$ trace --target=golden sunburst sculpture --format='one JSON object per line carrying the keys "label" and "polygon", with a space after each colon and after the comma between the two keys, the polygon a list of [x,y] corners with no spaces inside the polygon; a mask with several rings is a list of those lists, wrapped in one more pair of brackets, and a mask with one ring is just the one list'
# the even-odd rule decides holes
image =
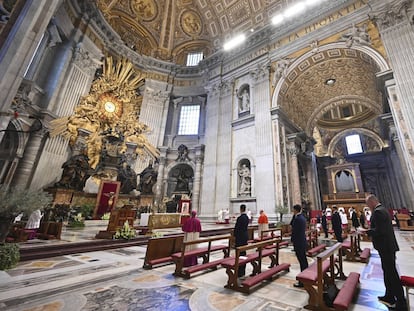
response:
{"label": "golden sunburst sculpture", "polygon": [[90,94],[81,98],[80,102],[76,107],[73,115],[56,119],[51,122],[52,129],[51,136],[61,135],[69,140],[72,146],[75,144],[78,137],[78,130],[83,129],[90,132],[87,142],[87,150],[90,166],[95,169],[99,162],[99,157],[102,150],[104,133],[115,132],[122,134],[123,138],[119,151],[121,153],[127,150],[126,143],[136,144],[136,148],[135,152],[140,155],[147,154],[155,158],[159,156],[159,151],[155,147],[150,144],[145,135],[151,131],[148,126],[138,121],[141,105],[138,95],[138,89],[143,83],[145,78],[142,74],[135,71],[131,62],[126,59],[122,59],[115,64],[112,57],[107,57],[103,69],[103,75],[92,83]]}

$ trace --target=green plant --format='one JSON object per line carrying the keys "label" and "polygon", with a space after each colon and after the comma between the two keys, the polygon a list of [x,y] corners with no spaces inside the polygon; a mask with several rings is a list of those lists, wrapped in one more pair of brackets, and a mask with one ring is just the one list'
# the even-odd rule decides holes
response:
{"label": "green plant", "polygon": [[286,224],[283,221],[283,215],[288,213],[289,212],[289,208],[287,206],[283,205],[276,205],[275,210],[275,212],[279,214],[279,219],[278,224],[283,225],[281,224]]}
{"label": "green plant", "polygon": [[8,187],[4,185],[0,185],[0,243],[4,243],[10,227],[10,225],[18,214],[23,213],[28,216],[35,210],[42,209],[51,204],[53,198],[52,195],[41,190],[34,190],[21,187]]}
{"label": "green plant", "polygon": [[162,232],[156,231],[154,233],[153,231],[151,237],[154,238],[158,238],[163,237],[164,234]]}
{"label": "green plant", "polygon": [[108,213],[104,213],[101,217],[101,220],[109,220],[110,218],[110,212],[106,212]]}
{"label": "green plant", "polygon": [[42,209],[51,203],[53,199],[52,195],[48,193],[41,190],[37,190],[27,189],[20,187],[8,187],[4,185],[0,185],[0,217],[15,217],[22,212],[29,216],[31,212],[37,209]]}
{"label": "green plant", "polygon": [[20,255],[19,248],[18,244],[14,243],[3,243],[5,244],[0,244],[0,270],[7,270],[12,268],[16,266],[20,259]]}
{"label": "green plant", "polygon": [[84,217],[83,219],[82,213],[78,213],[72,218],[71,218],[68,224],[69,227],[76,228],[80,228],[85,226]]}
{"label": "green plant", "polygon": [[115,239],[120,239],[120,238],[124,239],[128,239],[128,240],[135,237],[136,235],[136,231],[135,229],[130,227],[128,221],[125,221],[123,227],[117,230],[113,237]]}
{"label": "green plant", "polygon": [[94,211],[94,205],[90,204],[82,204],[84,205],[80,206],[79,211],[83,215],[84,219],[92,219],[93,209]]}

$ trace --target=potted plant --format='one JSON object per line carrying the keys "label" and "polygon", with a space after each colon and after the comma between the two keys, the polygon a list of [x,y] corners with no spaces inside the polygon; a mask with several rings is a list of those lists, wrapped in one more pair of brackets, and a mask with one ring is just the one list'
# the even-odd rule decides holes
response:
{"label": "potted plant", "polygon": [[[17,187],[8,187],[4,185],[0,185],[0,263],[1,261],[0,270],[8,269],[14,266],[19,260],[19,250],[18,245],[5,244],[5,241],[15,217],[21,213],[23,213],[29,216],[33,210],[42,209],[52,202],[52,195],[40,190],[34,190]],[[7,256],[11,260],[6,260]]]}

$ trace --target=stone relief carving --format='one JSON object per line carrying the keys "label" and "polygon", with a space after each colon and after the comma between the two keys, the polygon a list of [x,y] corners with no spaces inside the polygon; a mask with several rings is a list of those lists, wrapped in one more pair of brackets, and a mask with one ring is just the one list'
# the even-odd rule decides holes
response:
{"label": "stone relief carving", "polygon": [[274,67],[274,72],[272,80],[272,85],[275,86],[279,79],[286,76],[287,70],[291,62],[291,60],[289,59],[280,59],[276,64]]}
{"label": "stone relief carving", "polygon": [[182,14],[181,18],[181,22],[182,28],[183,30],[186,34],[191,36],[200,34],[202,29],[201,19],[198,15],[191,11],[187,11]]}
{"label": "stone relief carving", "polygon": [[89,52],[84,49],[79,45],[75,48],[75,50],[73,56],[73,60],[76,65],[83,70],[87,72],[88,75],[93,75],[96,70],[100,64],[101,63],[97,61],[92,58]]}
{"label": "stone relief carving", "polygon": [[135,0],[131,1],[131,6],[133,10],[138,16],[147,21],[151,20],[156,17],[157,13],[157,7],[154,1],[152,0]]}
{"label": "stone relief carving", "polygon": [[367,26],[368,25],[364,24],[363,25],[358,27],[353,24],[351,28],[344,34],[342,36],[341,40],[346,42],[347,47],[351,47],[354,43],[365,44],[369,44],[371,40],[367,31]]}
{"label": "stone relief carving", "polygon": [[398,1],[393,4],[388,4],[380,11],[369,14],[370,19],[378,26],[381,31],[391,27],[400,23],[404,20],[409,21],[407,11],[410,7],[412,1],[408,0],[401,0],[403,1]]}

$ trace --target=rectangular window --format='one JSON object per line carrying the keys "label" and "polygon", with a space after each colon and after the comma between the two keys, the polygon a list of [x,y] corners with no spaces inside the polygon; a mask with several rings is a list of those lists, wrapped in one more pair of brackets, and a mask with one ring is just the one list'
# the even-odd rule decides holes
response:
{"label": "rectangular window", "polygon": [[187,58],[187,66],[194,66],[198,65],[198,64],[203,58],[203,52],[196,52],[194,53],[188,53]]}
{"label": "rectangular window", "polygon": [[179,124],[178,135],[198,135],[198,131],[200,114],[200,106],[198,105],[186,105],[181,107],[180,117],[179,120]]}
{"label": "rectangular window", "polygon": [[353,134],[355,135],[350,135],[345,137],[348,154],[354,154],[361,153],[363,152],[361,143],[360,136],[357,134]]}

